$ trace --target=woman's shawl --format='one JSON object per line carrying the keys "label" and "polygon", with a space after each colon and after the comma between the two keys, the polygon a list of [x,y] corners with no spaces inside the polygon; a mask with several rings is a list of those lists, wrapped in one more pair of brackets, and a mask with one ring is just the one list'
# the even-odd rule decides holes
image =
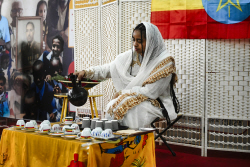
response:
{"label": "woman's shawl", "polygon": [[[129,90],[135,86],[139,86],[143,87],[147,84],[151,84],[164,77],[166,77],[172,74],[175,74],[176,69],[175,68],[175,63],[173,57],[169,56],[169,54],[166,49],[163,39],[157,27],[153,24],[144,22],[146,29],[146,47],[142,63],[139,71],[136,77],[130,75],[128,71],[130,67],[132,59],[132,50],[128,51],[117,56],[117,58],[111,63],[110,70],[112,79],[115,87],[117,91],[124,90]],[[127,93],[118,97],[115,103],[109,108],[108,113],[115,116],[116,119],[122,119],[128,110],[146,100],[151,100],[152,104],[156,106],[160,106],[156,100],[152,100],[145,96],[141,94],[131,93]],[[173,76],[176,77],[176,82],[177,80],[176,75]]]}

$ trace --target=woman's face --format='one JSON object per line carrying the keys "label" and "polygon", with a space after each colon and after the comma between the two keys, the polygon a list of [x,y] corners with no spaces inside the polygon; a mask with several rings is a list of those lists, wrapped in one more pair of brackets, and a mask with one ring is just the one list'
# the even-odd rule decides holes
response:
{"label": "woman's face", "polygon": [[146,40],[144,36],[141,36],[141,34],[140,30],[135,30],[133,33],[133,45],[135,49],[136,52],[141,55],[144,56],[144,54],[146,46]]}
{"label": "woman's face", "polygon": [[43,21],[45,21],[47,13],[47,9],[45,4],[41,4],[39,8],[39,17],[40,15],[43,19]]}

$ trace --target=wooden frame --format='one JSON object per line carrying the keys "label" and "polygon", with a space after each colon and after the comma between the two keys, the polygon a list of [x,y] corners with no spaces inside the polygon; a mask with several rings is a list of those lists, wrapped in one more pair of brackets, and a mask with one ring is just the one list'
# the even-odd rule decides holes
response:
{"label": "wooden frame", "polygon": [[[16,68],[21,71],[30,71],[35,60],[36,60],[40,57],[42,53],[43,43],[43,22],[42,17],[39,17],[35,16],[33,17],[18,17],[16,26],[17,28],[16,33],[16,45],[17,43],[16,52]],[[32,27],[34,28],[32,31]],[[34,26],[31,25],[33,24]]]}

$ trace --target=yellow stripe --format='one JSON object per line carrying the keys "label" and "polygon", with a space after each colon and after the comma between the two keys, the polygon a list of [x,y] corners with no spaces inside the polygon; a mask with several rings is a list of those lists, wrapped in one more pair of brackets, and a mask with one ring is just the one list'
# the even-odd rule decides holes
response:
{"label": "yellow stripe", "polygon": [[105,2],[101,5],[104,5],[115,1],[117,0],[109,0]]}
{"label": "yellow stripe", "polygon": [[151,5],[151,11],[162,11],[179,10],[191,10],[200,9],[204,9],[202,2],[202,0],[152,0]]}
{"label": "yellow stripe", "polygon": [[[98,6],[98,1],[89,0],[91,1],[87,0],[77,0],[79,1],[75,1],[75,9],[86,8],[87,7],[91,7]],[[89,3],[90,2],[92,3]]]}

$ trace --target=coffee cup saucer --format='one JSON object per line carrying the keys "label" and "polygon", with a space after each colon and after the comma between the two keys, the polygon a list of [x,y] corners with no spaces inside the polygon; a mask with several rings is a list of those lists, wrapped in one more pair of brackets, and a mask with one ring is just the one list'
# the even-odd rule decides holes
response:
{"label": "coffee cup saucer", "polygon": [[94,136],[91,137],[97,140],[110,140],[115,141],[119,139],[121,139],[122,136],[120,135],[115,135],[113,134],[112,136],[108,137]]}
{"label": "coffee cup saucer", "polygon": [[64,134],[64,131],[52,131],[51,129],[50,133],[60,133]]}
{"label": "coffee cup saucer", "polygon": [[78,136],[76,135],[62,135],[64,136],[60,136],[66,139],[74,139]]}
{"label": "coffee cup saucer", "polygon": [[35,128],[31,129],[25,129],[27,128],[23,129],[27,132],[34,132],[35,130]]}
{"label": "coffee cup saucer", "polygon": [[63,122],[60,124],[65,125],[70,125],[74,123],[75,122]]}
{"label": "coffee cup saucer", "polygon": [[74,138],[81,141],[85,141],[85,142],[93,140],[92,139],[92,137],[87,139],[82,138],[80,137],[76,137],[78,138]]}
{"label": "coffee cup saucer", "polygon": [[20,127],[15,127],[16,130],[22,130],[22,128]]}
{"label": "coffee cup saucer", "polygon": [[43,135],[48,135],[48,132],[35,131],[35,133]]}
{"label": "coffee cup saucer", "polygon": [[49,133],[49,135],[57,137],[64,135],[64,133],[59,133],[61,132],[55,133],[57,132],[53,133]]}

